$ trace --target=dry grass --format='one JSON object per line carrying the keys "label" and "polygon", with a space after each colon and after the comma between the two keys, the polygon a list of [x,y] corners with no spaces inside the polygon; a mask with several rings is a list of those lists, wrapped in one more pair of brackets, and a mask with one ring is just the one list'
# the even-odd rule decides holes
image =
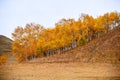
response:
{"label": "dry grass", "polygon": [[78,51],[77,49],[75,50],[79,52],[77,52],[76,57],[78,59],[80,59],[80,61],[85,62],[101,62],[105,63],[103,62],[112,63],[120,63],[120,26],[118,27],[117,27],[105,34],[100,37],[95,39],[91,41],[87,44],[84,46],[80,48],[79,49]]}
{"label": "dry grass", "polygon": [[120,64],[116,64],[100,63],[80,63],[74,62],[76,63],[45,63],[41,64],[39,63],[35,63],[29,64],[31,63],[17,64],[8,64],[0,66],[0,80],[120,80]]}

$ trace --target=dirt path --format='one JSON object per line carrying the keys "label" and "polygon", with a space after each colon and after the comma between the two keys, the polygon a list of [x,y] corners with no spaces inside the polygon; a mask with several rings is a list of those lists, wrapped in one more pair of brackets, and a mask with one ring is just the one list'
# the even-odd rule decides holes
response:
{"label": "dirt path", "polygon": [[0,80],[120,80],[120,64],[114,64],[100,63],[102,64],[98,63],[42,63],[44,64],[35,63],[33,64],[26,63],[22,64],[9,64],[0,66]]}

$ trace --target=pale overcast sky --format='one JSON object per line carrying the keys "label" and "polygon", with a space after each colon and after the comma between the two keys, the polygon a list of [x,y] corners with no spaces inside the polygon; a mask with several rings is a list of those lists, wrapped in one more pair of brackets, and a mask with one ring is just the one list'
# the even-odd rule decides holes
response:
{"label": "pale overcast sky", "polygon": [[71,18],[78,19],[81,13],[86,13],[95,17],[96,17],[103,14],[107,12],[115,11],[120,12],[120,0],[0,0],[0,35],[4,35],[10,38],[11,38],[11,34],[17,26],[21,26],[24,27],[27,23],[31,23],[32,22],[40,24],[44,26],[45,27],[54,27],[54,24],[60,20],[60,19],[65,18]]}

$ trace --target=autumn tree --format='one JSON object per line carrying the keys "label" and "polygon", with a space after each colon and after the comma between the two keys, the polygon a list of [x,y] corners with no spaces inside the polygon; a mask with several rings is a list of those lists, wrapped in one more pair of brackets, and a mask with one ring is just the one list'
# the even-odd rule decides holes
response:
{"label": "autumn tree", "polygon": [[95,19],[95,23],[94,28],[95,33],[94,34],[96,38],[100,38],[98,37],[103,34],[105,32],[104,25],[104,21],[103,23],[104,17],[103,16],[99,16],[99,17]]}
{"label": "autumn tree", "polygon": [[33,58],[37,56],[36,52],[36,48],[38,47],[36,47],[38,39],[39,39],[40,35],[44,29],[43,26],[36,24],[30,23],[32,24],[28,24],[24,27],[26,28],[18,27],[16,28],[14,32],[15,33],[12,33],[13,38],[14,40],[12,48],[15,56],[16,56],[19,62]]}
{"label": "autumn tree", "polygon": [[109,23],[111,28],[113,28],[118,25],[119,25],[120,21],[120,13],[116,12],[113,12],[109,13]]}

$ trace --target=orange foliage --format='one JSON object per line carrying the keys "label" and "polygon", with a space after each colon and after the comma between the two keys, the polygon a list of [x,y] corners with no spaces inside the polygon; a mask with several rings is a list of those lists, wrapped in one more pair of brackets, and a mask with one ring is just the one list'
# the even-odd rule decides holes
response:
{"label": "orange foliage", "polygon": [[3,64],[4,64],[8,61],[7,60],[5,55],[1,55],[0,58],[0,65]]}
{"label": "orange foliage", "polygon": [[120,13],[116,12],[110,12],[112,13],[107,13],[102,16],[95,18],[87,14],[82,14],[78,20],[70,19],[64,19],[64,18],[60,20],[60,21],[55,24],[55,28],[50,28],[44,29],[41,25],[37,24],[28,24],[24,27],[26,28],[18,27],[17,27],[12,35],[13,35],[14,42],[13,43],[13,51],[16,56],[20,62],[26,60],[36,57],[40,56],[41,54],[43,57],[44,53],[48,54],[60,52],[73,48],[80,45],[83,45],[88,42],[95,38],[97,38],[102,34],[109,31],[111,29],[118,25],[120,25]]}

